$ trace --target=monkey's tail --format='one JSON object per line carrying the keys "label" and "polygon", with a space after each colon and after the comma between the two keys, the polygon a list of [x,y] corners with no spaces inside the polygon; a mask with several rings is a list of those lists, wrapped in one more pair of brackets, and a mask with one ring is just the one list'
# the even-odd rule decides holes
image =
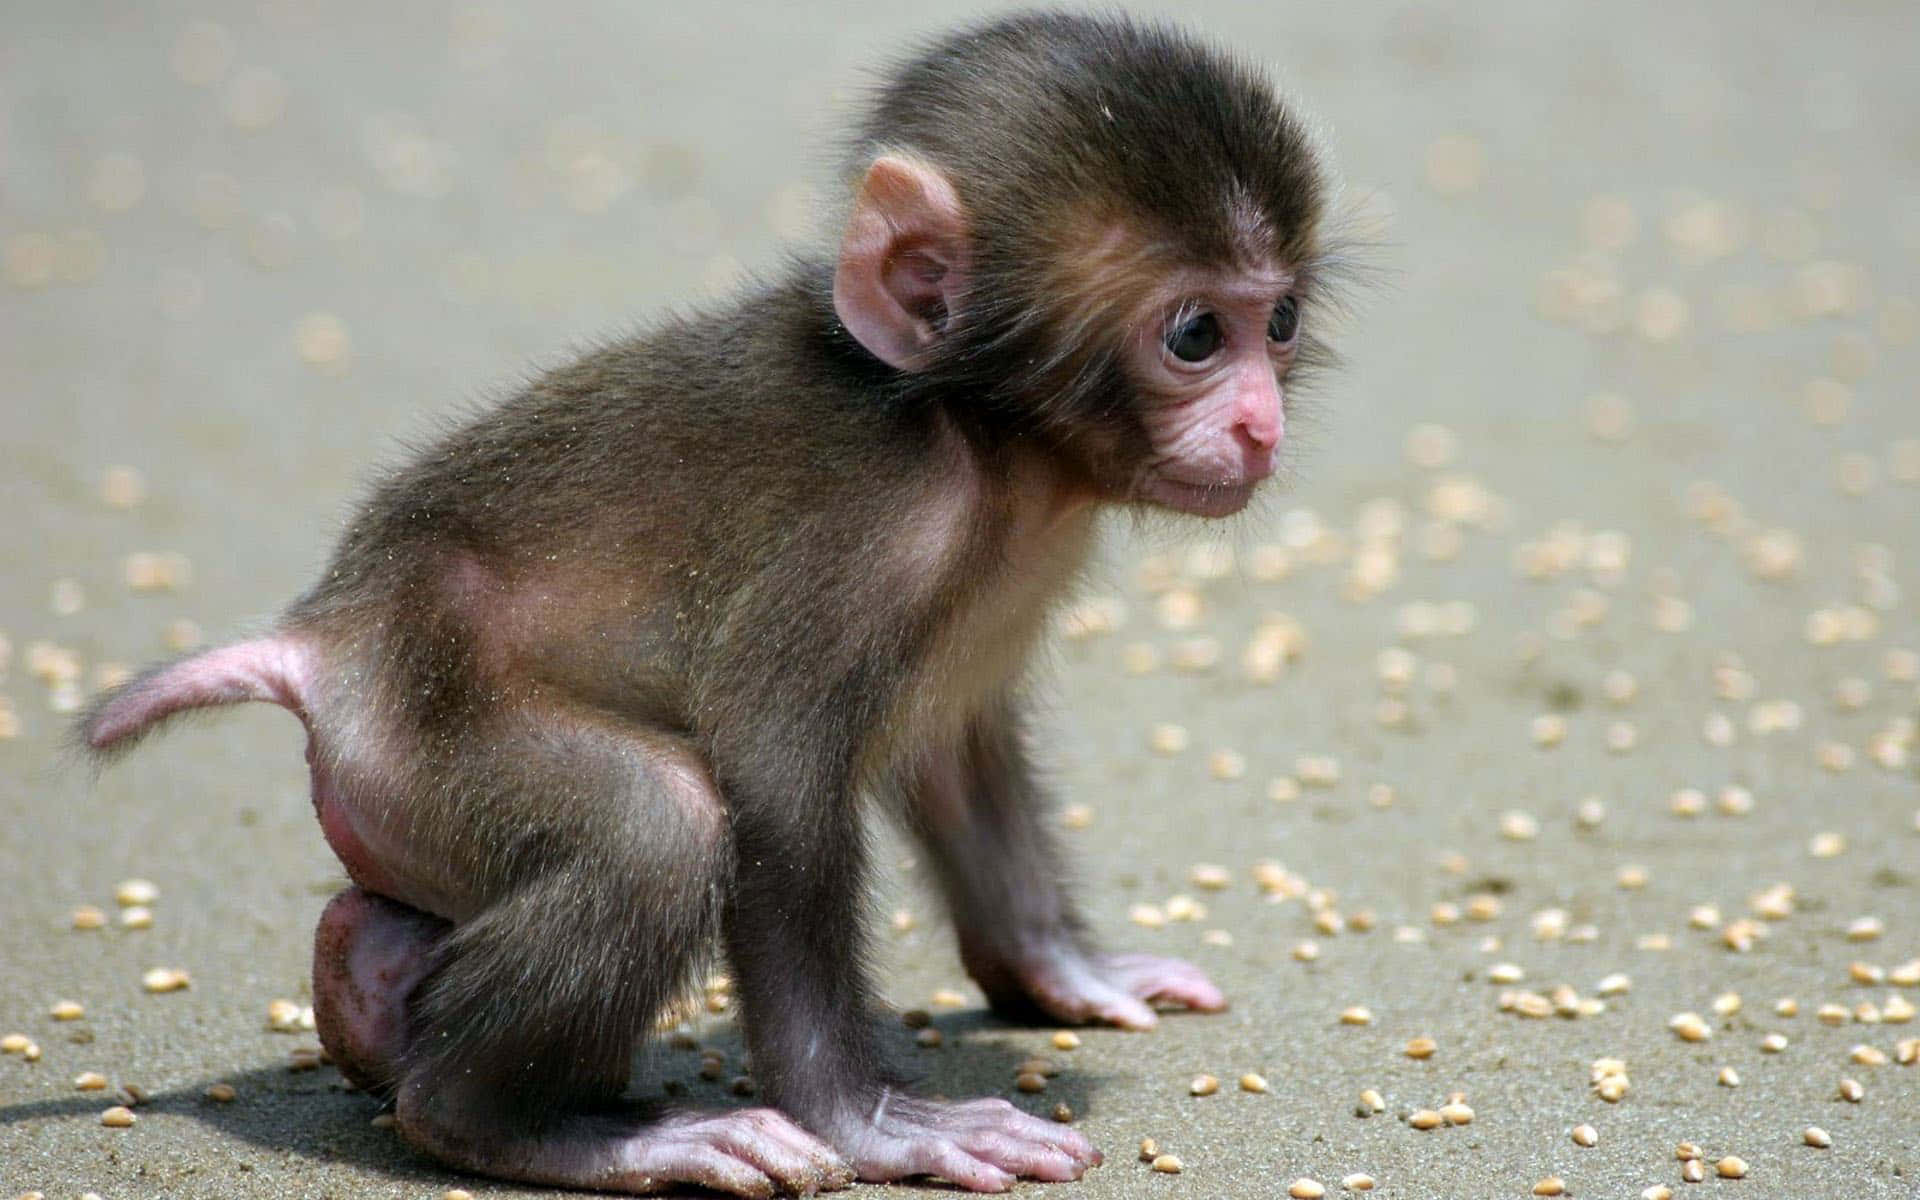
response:
{"label": "monkey's tail", "polygon": [[181,711],[252,701],[267,701],[304,715],[311,676],[311,656],[306,643],[281,633],[216,648],[154,667],[94,701],[76,725],[85,749],[99,756],[128,749],[155,724]]}

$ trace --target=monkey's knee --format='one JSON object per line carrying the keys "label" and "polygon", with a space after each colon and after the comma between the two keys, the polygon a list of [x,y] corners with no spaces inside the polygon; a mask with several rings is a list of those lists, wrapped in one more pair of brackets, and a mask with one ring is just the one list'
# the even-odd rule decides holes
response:
{"label": "monkey's knee", "polygon": [[323,1045],[343,1075],[360,1088],[383,1096],[394,1088],[409,1039],[407,998],[433,965],[435,947],[449,927],[445,921],[356,887],[338,893],[324,910],[316,930],[313,963],[313,988],[316,1028]]}

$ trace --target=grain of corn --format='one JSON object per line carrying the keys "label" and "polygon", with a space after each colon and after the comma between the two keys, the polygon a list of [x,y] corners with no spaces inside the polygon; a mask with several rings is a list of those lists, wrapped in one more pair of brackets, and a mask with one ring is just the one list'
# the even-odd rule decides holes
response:
{"label": "grain of corn", "polygon": [[1342,1010],[1338,1017],[1341,1024],[1358,1026],[1371,1024],[1373,1018],[1369,1009],[1363,1006],[1352,1006]]}
{"label": "grain of corn", "polygon": [[1239,1085],[1242,1090],[1249,1093],[1264,1094],[1270,1090],[1270,1085],[1268,1081],[1263,1075],[1256,1073],[1246,1073],[1239,1077]]}
{"label": "grain of corn", "polygon": [[236,1089],[232,1085],[225,1083],[215,1083],[206,1088],[204,1094],[206,1098],[217,1103],[230,1103],[237,1097]]}
{"label": "grain of corn", "polygon": [[440,1200],[474,1200],[474,1194],[469,1190],[462,1188],[454,1188],[444,1191],[441,1195]]}
{"label": "grain of corn", "polygon": [[88,1071],[75,1076],[73,1080],[73,1085],[76,1090],[85,1091],[95,1091],[105,1089],[108,1085],[108,1080],[106,1076],[98,1072]]}
{"label": "grain of corn", "polygon": [[1832,1148],[1832,1137],[1828,1132],[1818,1126],[1809,1126],[1803,1132],[1803,1142],[1810,1147],[1821,1149]]}
{"label": "grain of corn", "polygon": [[1566,1192],[1566,1185],[1560,1177],[1550,1175],[1533,1185],[1532,1192],[1533,1196],[1548,1197],[1556,1197],[1563,1196]]}
{"label": "grain of corn", "polygon": [[1070,1030],[1061,1030],[1054,1033],[1050,1040],[1053,1047],[1058,1050],[1069,1051],[1079,1048],[1082,1044],[1082,1039],[1078,1034]]}
{"label": "grain of corn", "polygon": [[1066,1124],[1072,1123],[1075,1118],[1074,1110],[1064,1102],[1057,1102],[1050,1113],[1051,1119],[1057,1123]]}
{"label": "grain of corn", "polygon": [[1571,1139],[1576,1145],[1590,1148],[1596,1146],[1598,1141],[1598,1132],[1592,1125],[1582,1124],[1574,1127],[1571,1132]]}
{"label": "grain of corn", "polygon": [[1768,1034],[1761,1040],[1760,1049],[1766,1053],[1781,1053],[1788,1048],[1789,1040],[1786,1036],[1776,1032]]}
{"label": "grain of corn", "polygon": [[148,993],[161,994],[181,990],[190,986],[191,981],[188,972],[177,968],[153,968],[142,974],[142,986]]}
{"label": "grain of corn", "polygon": [[1669,1028],[1684,1041],[1693,1042],[1702,1042],[1711,1038],[1712,1032],[1709,1026],[1696,1012],[1681,1012],[1669,1020]]}
{"label": "grain of corn", "polygon": [[1161,1153],[1160,1149],[1156,1140],[1150,1137],[1141,1139],[1138,1149],[1138,1157],[1140,1161],[1149,1163]]}
{"label": "grain of corn", "polygon": [[1671,1188],[1663,1185],[1653,1185],[1640,1192],[1641,1200],[1672,1200],[1673,1192]]}
{"label": "grain of corn", "polygon": [[132,1126],[137,1118],[129,1107],[117,1105],[108,1108],[101,1113],[99,1120],[101,1125],[111,1128],[127,1128]]}
{"label": "grain of corn", "polygon": [[1219,1082],[1217,1078],[1208,1074],[1203,1074],[1191,1080],[1189,1086],[1189,1094],[1196,1096],[1209,1096],[1215,1094],[1219,1089]]}
{"label": "grain of corn", "polygon": [[1697,1159],[1688,1159],[1681,1164],[1681,1177],[1684,1183],[1699,1183],[1704,1181],[1706,1177],[1706,1168],[1704,1163]]}
{"label": "grain of corn", "polygon": [[1433,1038],[1424,1035],[1414,1037],[1407,1042],[1404,1048],[1404,1052],[1407,1057],[1419,1060],[1430,1059],[1436,1053],[1437,1043]]}
{"label": "grain of corn", "polygon": [[1386,1105],[1384,1099],[1378,1091],[1370,1088],[1362,1091],[1359,1096],[1359,1101],[1357,1110],[1358,1114],[1364,1116],[1377,1114],[1385,1111]]}
{"label": "grain of corn", "polygon": [[132,906],[120,910],[119,923],[123,928],[136,931],[148,929],[153,926],[155,919],[152,909],[144,906]]}
{"label": "grain of corn", "polygon": [[1717,1081],[1720,1086],[1732,1088],[1740,1085],[1741,1079],[1734,1067],[1722,1067],[1717,1076]]}
{"label": "grain of corn", "polygon": [[114,894],[115,902],[123,907],[152,905],[159,897],[158,886],[148,880],[140,878],[131,878],[123,881],[117,885]]}
{"label": "grain of corn", "polygon": [[1716,1174],[1723,1178],[1734,1179],[1744,1178],[1748,1173],[1749,1167],[1745,1160],[1735,1155],[1728,1155],[1719,1159],[1715,1165]]}
{"label": "grain of corn", "polygon": [[1422,1109],[1412,1113],[1408,1119],[1409,1123],[1413,1128],[1424,1131],[1436,1129],[1446,1123],[1445,1119],[1438,1110]]}
{"label": "grain of corn", "polygon": [[1023,1072],[1016,1076],[1016,1086],[1019,1091],[1030,1094],[1042,1092],[1047,1088],[1047,1081],[1045,1076],[1036,1072]]}
{"label": "grain of corn", "polygon": [[1161,1154],[1151,1159],[1151,1169],[1157,1173],[1178,1174],[1183,1170],[1183,1164],[1180,1158],[1171,1154]]}
{"label": "grain of corn", "polygon": [[1850,1103],[1859,1103],[1864,1097],[1864,1087],[1857,1081],[1850,1078],[1841,1078],[1837,1088],[1837,1095],[1842,1099]]}
{"label": "grain of corn", "polygon": [[1438,1111],[1448,1124],[1454,1126],[1461,1126],[1469,1124],[1474,1120],[1475,1114],[1474,1110],[1463,1102],[1455,1101],[1443,1105]]}
{"label": "grain of corn", "polygon": [[106,923],[106,914],[96,906],[84,905],[74,909],[70,917],[71,927],[76,930],[86,931],[102,929]]}
{"label": "grain of corn", "polygon": [[53,1020],[65,1022],[81,1019],[85,1014],[84,1008],[80,1003],[70,1000],[61,1000],[50,1007],[49,1014]]}
{"label": "grain of corn", "polygon": [[1325,1187],[1317,1181],[1306,1177],[1297,1179],[1289,1186],[1287,1195],[1295,1200],[1319,1200],[1326,1195]]}
{"label": "grain of corn", "polygon": [[925,1027],[918,1030],[915,1035],[915,1044],[921,1047],[929,1049],[938,1048],[944,1044],[944,1036],[941,1030],[931,1027]]}

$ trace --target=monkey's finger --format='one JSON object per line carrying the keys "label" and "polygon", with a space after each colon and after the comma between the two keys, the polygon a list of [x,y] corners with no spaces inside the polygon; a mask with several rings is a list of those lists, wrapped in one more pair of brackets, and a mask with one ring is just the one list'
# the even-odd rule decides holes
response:
{"label": "monkey's finger", "polygon": [[1088,1168],[1071,1156],[1050,1146],[1032,1142],[994,1130],[975,1130],[959,1135],[958,1139],[964,1151],[1019,1176],[1051,1182],[1065,1182],[1080,1178]]}
{"label": "monkey's finger", "polygon": [[1117,992],[1112,998],[1098,1003],[1094,1010],[1095,1017],[1101,1022],[1131,1031],[1142,1032],[1151,1030],[1157,1026],[1159,1017],[1143,999]]}
{"label": "monkey's finger", "polygon": [[943,1137],[932,1136],[916,1139],[907,1145],[901,1170],[870,1175],[863,1171],[863,1178],[878,1180],[896,1179],[908,1175],[936,1175],[969,1190],[983,1192],[1005,1192],[1015,1184],[1016,1176],[991,1163],[974,1157],[953,1142]]}
{"label": "monkey's finger", "polygon": [[1103,1157],[1083,1135],[1065,1126],[1035,1117],[996,1097],[961,1103],[952,1112],[971,1130],[1012,1134],[1026,1141],[1041,1143],[1087,1166],[1099,1165]]}

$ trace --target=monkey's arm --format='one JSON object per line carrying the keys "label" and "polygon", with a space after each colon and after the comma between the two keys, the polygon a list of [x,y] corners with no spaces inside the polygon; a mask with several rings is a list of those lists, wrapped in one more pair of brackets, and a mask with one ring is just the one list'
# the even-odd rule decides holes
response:
{"label": "monkey's arm", "polygon": [[[725,938],[743,1002],[754,1073],[768,1099],[840,1150],[864,1181],[882,1181],[932,1174],[973,1190],[1004,1191],[1020,1176],[1059,1182],[1077,1178],[1101,1158],[1084,1136],[1022,1112],[1000,1099],[937,1103],[912,1097],[889,1068],[875,1035],[862,936],[864,853],[859,807],[847,784],[853,755],[834,745],[834,728],[768,715],[746,754],[725,753],[722,762],[755,764],[748,770],[721,769],[733,827],[734,878],[725,914]],[[878,688],[866,683],[841,688],[826,710],[855,714]]]}
{"label": "monkey's arm", "polygon": [[1047,807],[1024,752],[1017,709],[1006,701],[973,722],[956,751],[937,756],[909,786],[909,821],[933,862],[953,913],[963,961],[996,1009],[1013,1014],[1041,1013],[1058,1020],[1104,1022],[1131,1029],[1150,1029],[1157,1021],[1152,1005],[1168,1003],[1203,1011],[1223,1010],[1226,1000],[1198,968],[1180,960],[1149,955],[1101,953],[1093,945],[1066,889],[1067,871],[1046,818]]}

